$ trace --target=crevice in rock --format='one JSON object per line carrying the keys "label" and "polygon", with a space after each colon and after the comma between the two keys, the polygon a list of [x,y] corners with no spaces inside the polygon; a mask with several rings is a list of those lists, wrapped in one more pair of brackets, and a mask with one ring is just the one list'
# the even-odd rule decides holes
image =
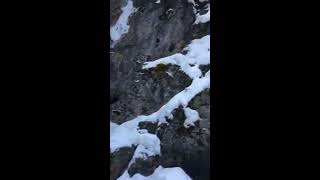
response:
{"label": "crevice in rock", "polygon": [[168,50],[169,52],[173,52],[175,48],[175,44],[173,43],[172,42]]}

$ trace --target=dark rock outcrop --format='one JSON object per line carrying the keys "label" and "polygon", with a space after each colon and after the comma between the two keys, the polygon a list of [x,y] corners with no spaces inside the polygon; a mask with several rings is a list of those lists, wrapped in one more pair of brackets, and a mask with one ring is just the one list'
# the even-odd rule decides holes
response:
{"label": "dark rock outcrop", "polygon": [[128,164],[132,158],[132,157],[134,153],[135,149],[134,147],[131,148],[127,147],[123,147],[125,148],[120,148],[117,152],[111,153],[110,158],[110,180],[114,180],[118,178],[127,168]]}
{"label": "dark rock outcrop", "polygon": [[172,167],[179,166],[184,169],[187,174],[191,176],[194,180],[207,179],[209,175],[210,161],[210,133],[207,131],[203,131],[202,128],[196,127],[186,129],[182,125],[185,118],[183,110],[181,108],[175,111],[174,117],[169,126],[166,127],[165,132],[162,136],[161,141],[161,148],[162,154],[161,159],[161,163],[163,167]]}
{"label": "dark rock outcrop", "polygon": [[129,175],[132,176],[137,173],[141,174],[145,176],[150,176],[154,171],[160,164],[159,156],[151,156],[146,159],[136,159],[136,162],[131,165],[128,170]]}
{"label": "dark rock outcrop", "polygon": [[138,173],[148,176],[152,174],[155,168],[161,165],[164,167],[181,167],[189,175],[195,180],[202,180],[209,179],[210,167],[210,132],[202,129],[201,127],[185,128],[183,125],[185,118],[184,112],[182,108],[180,108],[175,111],[173,119],[169,121],[171,125],[163,125],[158,129],[157,134],[161,141],[161,147],[162,155],[149,157],[145,160],[141,159],[137,159],[136,162],[131,165],[129,169],[129,174],[132,175]]}

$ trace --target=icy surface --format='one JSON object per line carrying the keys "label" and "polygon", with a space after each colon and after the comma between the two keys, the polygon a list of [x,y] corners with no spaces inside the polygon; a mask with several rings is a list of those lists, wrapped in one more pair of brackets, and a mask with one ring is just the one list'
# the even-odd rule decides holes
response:
{"label": "icy surface", "polygon": [[122,8],[122,13],[117,21],[115,25],[110,28],[110,35],[111,39],[113,42],[114,43],[119,40],[120,40],[122,35],[128,33],[129,29],[128,21],[131,14],[135,12],[136,10],[133,6],[133,2],[132,0],[128,0],[127,4],[126,6]]}
{"label": "icy surface", "polygon": [[110,133],[112,133],[115,128],[119,126],[119,125],[110,121]]}
{"label": "icy surface", "polygon": [[[193,9],[196,16],[196,20],[195,20],[194,24],[205,23],[209,22],[210,20],[210,4],[209,2],[206,6],[208,7],[204,10],[208,11],[204,14],[202,15],[199,14],[201,13],[197,13],[197,9],[196,7],[198,6],[195,2],[194,0],[188,0],[188,3],[191,3],[193,5]],[[206,2],[210,0],[208,0],[199,0],[199,2]]]}

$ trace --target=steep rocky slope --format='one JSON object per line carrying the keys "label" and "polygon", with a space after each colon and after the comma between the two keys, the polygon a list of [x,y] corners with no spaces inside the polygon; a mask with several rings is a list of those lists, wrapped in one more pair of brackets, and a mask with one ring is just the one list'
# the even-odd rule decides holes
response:
{"label": "steep rocky slope", "polygon": [[[167,1],[161,0],[159,4],[156,0],[110,0],[110,25],[111,29],[110,42],[110,78],[111,92],[110,110],[111,116],[110,175],[111,179],[122,179],[151,177],[156,180],[157,173],[163,173],[182,172],[186,173],[183,177],[199,180],[209,179],[210,137],[210,94],[207,84],[210,80],[210,63],[207,56],[204,57],[206,62],[196,60],[202,56],[192,52],[196,52],[191,45],[195,39],[200,39],[207,51],[198,51],[205,54],[210,53],[207,43],[210,32],[209,18],[210,3],[204,0],[196,1],[185,0]],[[197,93],[184,93],[192,98],[185,103],[175,103],[179,93],[182,94],[189,89]],[[172,61],[177,56],[191,61],[187,65],[178,61]],[[167,63],[165,59],[158,64],[156,60],[166,57],[172,57]],[[201,73],[197,75],[192,74],[199,69]],[[201,87],[201,83],[205,84],[199,92],[197,86]],[[181,171],[171,167],[181,167]],[[174,108],[170,108],[170,104],[175,104]],[[192,122],[186,126],[188,120]],[[163,112],[168,113],[162,117]],[[134,139],[136,135],[139,140]]]}

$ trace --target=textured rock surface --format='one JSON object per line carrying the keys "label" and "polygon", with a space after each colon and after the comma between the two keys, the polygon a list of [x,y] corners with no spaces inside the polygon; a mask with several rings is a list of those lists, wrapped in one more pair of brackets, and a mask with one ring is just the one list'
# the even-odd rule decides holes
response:
{"label": "textured rock surface", "polygon": [[182,109],[178,109],[175,113],[172,121],[170,121],[170,125],[166,127],[161,139],[162,144],[161,145],[162,154],[161,159],[161,164],[165,167],[171,167],[178,166],[183,168],[187,174],[189,174],[194,180],[201,179],[208,179],[210,155],[210,133],[207,131],[203,131],[201,128],[197,127],[187,129],[182,126],[183,122],[185,118],[184,113]]}
{"label": "textured rock surface", "polygon": [[[163,124],[157,131],[157,135],[161,140],[161,147],[162,155],[149,157],[145,160],[140,159],[131,165],[129,169],[129,174],[132,175],[138,173],[142,174],[146,176],[151,175],[156,167],[161,164],[164,167],[180,167],[195,180],[209,179],[210,157],[210,132],[201,128],[197,127],[190,128],[186,129],[183,125],[185,117],[183,109],[179,107],[175,112],[172,120],[168,120],[170,123],[170,125]],[[150,123],[149,126],[144,126],[150,129]]]}
{"label": "textured rock surface", "polygon": [[[128,33],[123,35],[121,39],[110,51],[110,106],[111,118],[113,122],[120,124],[141,115],[148,115],[156,111],[172,98],[175,95],[181,91],[191,83],[191,79],[176,66],[172,65],[161,65],[151,70],[142,70],[142,66],[144,62],[154,60],[180,52],[190,41],[204,36],[210,34],[210,28],[209,23],[203,24],[193,25],[195,18],[192,5],[186,0],[177,0],[172,4],[168,5],[176,10],[173,15],[168,19],[163,20],[159,17],[169,8],[162,4],[155,4],[156,0],[133,0],[134,7],[137,8],[137,12],[133,13],[129,20],[130,29]],[[195,127],[186,129],[183,125],[185,118],[183,109],[179,108],[173,113],[174,117],[172,120],[168,120],[169,125],[163,124],[159,127],[155,124],[143,122],[138,125],[142,129],[147,129],[149,133],[157,134],[161,141],[161,156],[153,156],[146,159],[138,159],[129,167],[128,172],[131,175],[138,173],[146,176],[152,174],[155,168],[159,165],[166,167],[180,166],[189,175],[195,180],[202,180],[209,179],[210,139],[210,95],[207,90],[198,95],[190,102],[189,107],[199,112],[201,120],[197,122]],[[133,148],[128,148],[112,154],[110,158],[111,162],[110,175],[111,179],[116,179],[126,168],[133,154]],[[121,13],[121,5],[125,4],[125,1],[115,0],[110,0],[110,7],[111,14],[110,19],[110,25],[114,24]],[[199,68],[205,73],[210,69],[210,66],[204,66]]]}
{"label": "textured rock surface", "polygon": [[135,148],[130,148],[124,147],[126,148],[122,148],[118,151],[110,155],[110,180],[114,180],[118,177],[126,170],[127,166],[131,159],[133,155]]}
{"label": "textured rock surface", "polygon": [[210,128],[210,91],[204,91],[195,97],[189,104],[190,108],[195,109],[197,110],[201,119],[199,122],[200,129],[201,128],[211,129]]}

